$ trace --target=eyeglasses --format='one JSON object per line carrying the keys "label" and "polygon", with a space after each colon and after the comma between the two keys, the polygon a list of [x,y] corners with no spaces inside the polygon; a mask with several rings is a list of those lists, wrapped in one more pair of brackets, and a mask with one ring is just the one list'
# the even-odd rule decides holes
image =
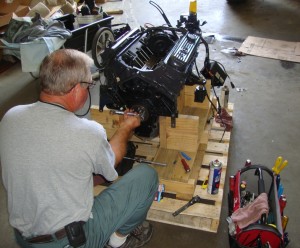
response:
{"label": "eyeglasses", "polygon": [[[91,89],[96,85],[96,81],[91,80],[93,81],[91,82],[80,82],[80,84],[87,84],[88,85],[87,89]],[[70,93],[68,92],[71,92],[72,89],[75,88],[75,87],[78,83],[74,85],[64,94]]]}
{"label": "eyeglasses", "polygon": [[87,84],[88,85],[88,89],[92,89],[96,84],[96,81],[91,80],[93,81],[91,82],[80,82],[80,84]]}

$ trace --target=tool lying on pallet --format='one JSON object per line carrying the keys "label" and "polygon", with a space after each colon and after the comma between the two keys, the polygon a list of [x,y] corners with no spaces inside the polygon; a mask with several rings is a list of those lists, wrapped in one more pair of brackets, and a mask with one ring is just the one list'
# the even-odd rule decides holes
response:
{"label": "tool lying on pallet", "polygon": [[190,161],[191,159],[191,157],[190,157],[185,153],[181,151],[180,153],[186,160]]}
{"label": "tool lying on pallet", "polygon": [[173,213],[171,214],[175,217],[188,208],[196,203],[202,203],[210,205],[214,205],[215,203],[215,201],[214,200],[204,199],[197,195],[193,197],[192,198],[190,201],[180,208]]}
{"label": "tool lying on pallet", "polygon": [[179,155],[181,163],[182,164],[184,169],[187,173],[191,171],[189,166],[185,159],[183,157],[182,152],[180,152]]}
{"label": "tool lying on pallet", "polygon": [[201,186],[202,189],[207,189],[208,183],[208,175],[203,182]]}
{"label": "tool lying on pallet", "polygon": [[148,160],[146,160],[142,158],[136,158],[138,157],[133,158],[127,157],[123,157],[123,159],[125,159],[133,161],[140,163],[144,163],[156,165],[163,166],[167,166],[167,164],[166,163],[162,163]]}

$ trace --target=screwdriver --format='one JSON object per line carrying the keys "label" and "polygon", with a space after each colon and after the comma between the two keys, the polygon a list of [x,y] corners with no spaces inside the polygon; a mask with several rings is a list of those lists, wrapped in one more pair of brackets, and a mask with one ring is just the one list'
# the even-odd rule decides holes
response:
{"label": "screwdriver", "polygon": [[[116,115],[114,114],[119,115],[125,115],[125,113],[124,111],[116,110],[110,110],[110,114],[112,115]],[[129,116],[139,116],[139,114],[130,112],[127,112],[126,114]]]}
{"label": "screwdriver", "polygon": [[189,161],[190,159],[191,161],[191,157],[190,157],[185,153],[181,151],[180,153],[185,159]]}
{"label": "screwdriver", "polygon": [[162,163],[153,161],[146,160],[142,158],[135,158],[137,157],[133,158],[127,157],[122,157],[125,159],[134,161],[140,163],[144,163],[156,165],[162,166],[164,167],[168,165],[166,163]]}
{"label": "screwdriver", "polygon": [[285,208],[287,203],[287,199],[286,199],[285,195],[281,195],[279,200],[280,210],[281,216],[283,216],[284,208]]}
{"label": "screwdriver", "polygon": [[136,113],[130,112],[125,113],[125,111],[118,110],[114,109],[112,109],[108,112],[112,115],[125,115],[125,114],[129,116],[139,116],[141,119],[141,121],[145,121],[145,115],[140,113]]}
{"label": "screwdriver", "polygon": [[190,168],[188,164],[187,163],[184,158],[181,158],[181,162],[186,172],[190,172]]}
{"label": "screwdriver", "polygon": [[282,157],[281,156],[277,157],[277,158],[273,167],[272,166],[272,171],[277,175],[287,166],[288,162],[287,160],[286,160],[282,162]]}

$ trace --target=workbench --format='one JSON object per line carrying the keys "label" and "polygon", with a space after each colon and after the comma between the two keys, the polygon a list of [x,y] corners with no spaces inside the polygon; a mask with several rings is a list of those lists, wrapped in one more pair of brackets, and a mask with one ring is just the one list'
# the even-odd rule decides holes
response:
{"label": "workbench", "polygon": [[[148,220],[212,232],[217,232],[219,226],[224,189],[228,157],[229,145],[231,132],[225,132],[223,137],[223,127],[212,119],[212,107],[207,98],[203,103],[198,103],[194,102],[194,94],[195,86],[185,86],[178,98],[178,105],[179,115],[176,119],[176,128],[171,128],[171,117],[160,117],[159,124],[159,137],[149,140],[141,140],[135,137],[131,140],[137,145],[136,155],[148,160],[167,164],[167,167],[152,165],[158,172],[160,183],[165,185],[165,192],[164,197],[160,202],[154,201],[147,215]],[[202,188],[203,181],[207,178],[209,171],[209,163],[216,158],[223,163],[219,193],[215,195],[208,194],[206,189]],[[98,106],[91,107],[91,115],[92,119],[102,124],[107,132],[108,138],[111,137],[118,127],[122,117],[115,115],[111,115],[107,109],[100,113]],[[175,217],[171,214],[187,203],[194,195],[199,195],[201,198],[209,200],[208,204],[198,203],[191,206],[179,215]],[[189,172],[185,171],[180,161],[179,152],[185,152],[192,160],[187,161],[191,171]],[[94,194],[99,194],[105,187],[96,185]],[[229,103],[227,110],[232,116],[233,110],[233,104]],[[208,84],[208,91],[211,91]],[[219,142],[222,136],[222,142]]]}

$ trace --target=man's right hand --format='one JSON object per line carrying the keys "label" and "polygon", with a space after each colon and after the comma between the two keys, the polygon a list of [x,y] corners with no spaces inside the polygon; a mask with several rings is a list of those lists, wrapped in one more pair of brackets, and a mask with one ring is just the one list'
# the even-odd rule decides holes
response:
{"label": "man's right hand", "polygon": [[[132,129],[133,132],[135,128],[140,126],[141,122],[141,118],[138,114],[138,113],[131,110],[132,109],[126,109],[128,110],[124,111],[125,115],[124,113],[124,120],[123,124],[125,125],[129,125],[127,126]],[[136,114],[135,116],[129,115],[126,113],[132,113]],[[122,126],[122,123],[121,124]]]}
{"label": "man's right hand", "polygon": [[139,115],[134,116],[126,114],[133,111],[127,110],[126,109],[124,116],[124,120],[120,123],[120,127],[119,128],[111,138],[109,142],[115,154],[115,166],[118,165],[126,154],[127,148],[127,143],[132,136],[135,128],[141,125],[141,119]]}

